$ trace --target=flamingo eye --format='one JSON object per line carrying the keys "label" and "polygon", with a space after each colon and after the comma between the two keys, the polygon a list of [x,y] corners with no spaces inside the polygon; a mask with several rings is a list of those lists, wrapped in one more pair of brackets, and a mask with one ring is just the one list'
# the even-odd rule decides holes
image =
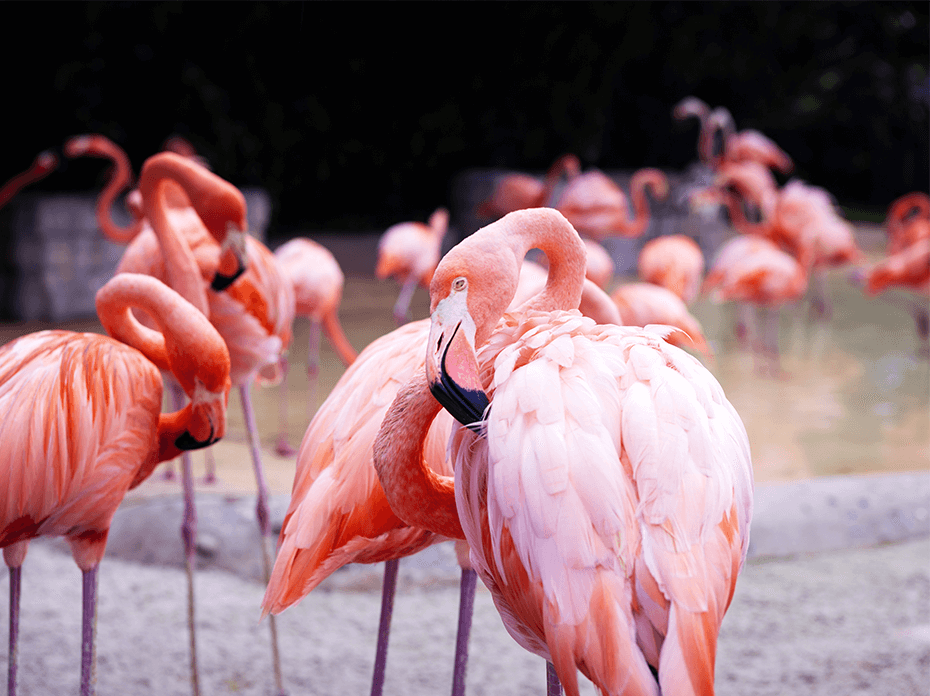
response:
{"label": "flamingo eye", "polygon": [[464,277],[458,277],[453,281],[451,286],[453,291],[460,291],[464,290],[467,286],[467,279]]}

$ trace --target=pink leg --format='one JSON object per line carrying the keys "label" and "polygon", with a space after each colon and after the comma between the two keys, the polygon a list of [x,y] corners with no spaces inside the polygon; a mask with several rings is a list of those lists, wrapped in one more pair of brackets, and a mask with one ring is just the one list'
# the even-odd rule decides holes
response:
{"label": "pink leg", "polygon": [[213,485],[218,482],[218,478],[216,474],[216,464],[215,457],[211,446],[204,450],[205,466],[205,474],[202,480],[203,483],[209,485]]}
{"label": "pink leg", "polygon": [[417,285],[417,279],[412,279],[405,282],[402,287],[393,310],[394,319],[398,326],[405,324],[409,318],[409,305]]}
{"label": "pink leg", "polygon": [[[260,535],[260,543],[262,555],[264,583],[268,583],[271,567],[271,555],[269,549],[271,538],[268,498],[269,494],[262,466],[257,428],[250,396],[250,385],[244,384],[239,386],[245,421],[257,484],[257,498],[256,511]],[[275,615],[268,616],[271,635],[273,667],[278,696],[286,694],[283,685],[278,644]]]}
{"label": "pink leg", "polygon": [[[185,567],[187,579],[189,644],[191,663],[191,674],[192,692],[194,696],[199,696],[199,671],[197,657],[195,611],[194,576],[196,565],[197,520],[191,456],[190,452],[184,452],[181,457],[181,467],[184,504],[184,512],[181,529],[181,535],[185,551]],[[177,383],[172,382],[171,392],[174,409],[181,409],[186,401],[186,395]]]}
{"label": "pink leg", "polygon": [[547,676],[547,696],[562,696],[562,690],[560,682],[555,670],[554,665],[548,661],[546,662],[547,670],[546,672]]}
{"label": "pink leg", "polygon": [[288,391],[287,378],[289,370],[289,362],[287,356],[282,354],[280,361],[283,377],[280,385],[279,406],[279,435],[275,447],[275,452],[280,456],[288,457],[296,455],[296,451],[290,444],[288,440]]}
{"label": "pink leg", "polygon": [[9,567],[9,578],[10,582],[9,595],[9,641],[8,664],[8,696],[15,696],[16,691],[18,645],[18,638],[21,586],[21,566]]}
{"label": "pink leg", "polygon": [[320,361],[319,357],[321,325],[319,320],[311,319],[309,331],[308,344],[307,372],[308,380],[308,422],[315,414],[317,407],[317,389],[320,366]]}
{"label": "pink leg", "polygon": [[477,576],[476,572],[472,569],[463,568],[460,585],[460,598],[459,615],[453,678],[452,696],[465,696],[465,683],[468,653],[468,644],[472,622]]}
{"label": "pink leg", "polygon": [[82,579],[82,637],[81,660],[81,681],[80,690],[81,696],[91,696],[95,693],[96,671],[96,655],[95,651],[98,566],[95,566],[83,572]]}
{"label": "pink leg", "polygon": [[384,684],[388,643],[396,585],[399,562],[396,558],[385,562],[384,576],[382,591],[382,600],[372,686],[371,691],[371,696],[381,696]]}

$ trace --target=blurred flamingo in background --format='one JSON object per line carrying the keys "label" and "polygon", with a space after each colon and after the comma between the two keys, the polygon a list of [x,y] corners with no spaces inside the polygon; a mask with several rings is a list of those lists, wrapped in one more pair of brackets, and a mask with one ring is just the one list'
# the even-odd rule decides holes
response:
{"label": "blurred flamingo in background", "polygon": [[[344,276],[333,254],[321,244],[306,238],[294,238],[276,249],[275,256],[282,271],[290,280],[293,286],[295,298],[295,315],[309,318],[310,324],[307,361],[308,391],[308,421],[317,408],[317,382],[319,370],[319,340],[321,328],[345,365],[349,367],[358,355],[345,335],[338,314],[344,283]],[[287,387],[288,359],[286,353],[282,353],[282,394],[279,404],[280,432],[274,451],[283,456],[291,456],[297,452],[288,442],[287,409]]]}
{"label": "blurred flamingo in background", "polygon": [[[702,290],[714,302],[734,301],[738,303],[737,336],[743,346],[749,345],[767,361],[769,365],[760,365],[760,371],[769,371],[774,374],[780,371],[778,336],[779,309],[783,304],[801,299],[807,290],[808,279],[806,270],[794,257],[778,248],[772,241],[761,237],[738,236],[731,239],[721,247],[706,276]],[[765,329],[760,336],[750,306],[766,313]]]}
{"label": "blurred flamingo in background", "polygon": [[4,207],[15,195],[25,187],[42,179],[56,169],[59,163],[57,156],[52,151],[42,151],[35,159],[28,169],[13,177],[0,188],[0,208]]}
{"label": "blurred flamingo in background", "polygon": [[[746,430],[716,381],[694,358],[671,346],[651,331],[595,324],[575,312],[583,287],[584,250],[580,238],[562,216],[549,209],[518,211],[468,237],[443,258],[431,284],[432,314],[426,369],[400,389],[374,444],[375,466],[393,511],[411,524],[466,536],[475,568],[490,591],[507,630],[522,647],[549,660],[568,696],[578,696],[578,669],[604,694],[671,694],[682,684],[699,693],[712,694],[716,637],[746,553],[752,506],[752,474]],[[454,481],[431,473],[424,465],[423,450],[428,425],[438,411],[437,398],[457,420],[448,449],[456,467]],[[531,246],[548,254],[553,272],[545,291],[516,313],[504,315],[517,284],[517,268]]]}
{"label": "blurred flamingo in background", "polygon": [[775,169],[785,174],[789,173],[793,168],[793,161],[774,141],[756,130],[749,129],[737,132],[732,115],[725,107],[717,107],[708,113],[702,124],[700,147],[713,169],[717,170],[725,163],[752,161],[771,169]]}
{"label": "blurred flamingo in background", "polygon": [[395,321],[399,326],[409,319],[409,303],[418,284],[428,287],[433,272],[439,261],[443,239],[448,229],[449,214],[447,209],[439,207],[430,217],[427,225],[417,222],[404,222],[393,225],[384,232],[379,241],[376,274],[377,278],[384,279],[393,276],[403,285],[393,310]]}
{"label": "blurred flamingo in background", "polygon": [[700,323],[689,311],[683,300],[675,293],[665,287],[648,282],[633,282],[620,285],[609,295],[617,307],[621,318],[621,325],[643,327],[654,324],[661,324],[675,327],[685,333],[673,332],[665,337],[666,342],[679,347],[695,349],[706,358],[712,358],[713,354]]}
{"label": "blurred flamingo in background", "polygon": [[578,158],[572,154],[565,154],[558,158],[550,167],[543,181],[531,175],[519,173],[505,175],[496,184],[491,196],[480,204],[476,212],[480,218],[495,219],[516,210],[539,207],[550,205],[550,199],[564,174],[569,180],[580,174],[581,167]]}
{"label": "blurred flamingo in background", "polygon": [[704,257],[699,246],[691,237],[684,235],[664,235],[648,241],[642,248],[639,255],[637,268],[639,277],[644,281],[664,287],[674,293],[686,304],[692,304],[699,294],[704,271]]}
{"label": "blurred flamingo in background", "polygon": [[923,192],[913,192],[897,198],[889,207],[886,217],[885,226],[888,237],[888,254],[894,254],[902,250],[919,240],[930,237],[930,196]]}
{"label": "blurred flamingo in background", "polygon": [[[95,640],[98,565],[103,557],[112,518],[127,491],[145,480],[159,462],[178,456],[180,451],[208,446],[225,435],[230,363],[225,344],[201,312],[164,284],[148,276],[125,273],[112,279],[97,292],[96,305],[101,322],[110,336],[62,331],[44,331],[23,336],[0,348],[0,431],[3,443],[0,468],[3,496],[0,542],[10,573],[9,693],[15,694],[21,569],[30,539],[42,536],[65,536],[83,576],[81,695],[93,694],[95,674]],[[163,384],[159,370],[172,373],[192,403],[174,413],[161,413]],[[144,328],[132,317],[130,306],[144,310],[157,326],[157,332]]]}
{"label": "blurred flamingo in background", "polygon": [[562,213],[582,236],[587,236],[598,242],[609,236],[638,237],[646,231],[650,217],[649,205],[646,195],[647,187],[657,200],[664,200],[668,193],[668,179],[662,171],[654,168],[642,168],[633,174],[630,185],[634,216],[631,218],[626,194],[605,174],[597,170],[589,170],[570,179],[554,207]]}

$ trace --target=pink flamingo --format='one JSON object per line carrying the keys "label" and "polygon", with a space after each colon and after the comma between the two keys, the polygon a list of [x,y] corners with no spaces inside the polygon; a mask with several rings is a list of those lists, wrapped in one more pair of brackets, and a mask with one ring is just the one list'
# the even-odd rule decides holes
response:
{"label": "pink flamingo", "polygon": [[923,192],[912,192],[898,198],[890,205],[886,216],[885,225],[888,238],[888,254],[894,254],[904,249],[920,239],[930,237],[930,196]]}
{"label": "pink flamingo", "polygon": [[[716,302],[737,301],[741,309],[750,305],[763,309],[767,315],[766,328],[761,338],[754,337],[758,351],[769,358],[771,372],[779,371],[778,334],[778,310],[783,304],[801,299],[807,290],[808,276],[806,269],[792,256],[780,249],[768,239],[749,236],[736,236],[721,247],[705,279],[702,292]],[[737,325],[737,336],[743,344],[750,332],[749,325],[754,323],[750,312],[745,310]]]}
{"label": "pink flamingo", "polygon": [[693,348],[709,359],[713,356],[713,352],[709,346],[700,323],[689,311],[683,300],[676,294],[667,288],[648,282],[621,283],[610,295],[619,310],[622,325],[643,327],[654,324],[668,325],[680,329],[680,332],[672,332],[665,339],[668,343],[684,348]]}
{"label": "pink flamingo", "polygon": [[638,259],[638,275],[643,280],[666,288],[676,294],[684,303],[689,305],[694,302],[699,293],[704,271],[704,257],[699,246],[691,237],[684,235],[664,235],[648,241],[641,249]]}
{"label": "pink flamingo", "polygon": [[749,129],[737,132],[732,116],[726,108],[718,107],[710,112],[704,122],[701,137],[701,147],[714,169],[718,169],[723,162],[732,162],[753,161],[786,174],[793,170],[793,163],[790,157],[769,138],[756,130]]}
{"label": "pink flamingo", "polygon": [[[10,634],[8,688],[15,694],[21,570],[30,540],[40,536],[66,536],[83,577],[81,694],[94,693],[97,570],[104,553],[111,519],[127,491],[144,481],[159,462],[177,456],[180,451],[208,446],[225,435],[226,407],[230,386],[228,353],[221,338],[201,313],[164,284],[148,276],[125,274],[112,279],[97,292],[96,307],[102,324],[110,336],[62,331],[45,331],[26,335],[0,348],[0,402],[4,416],[0,425],[4,444],[0,472],[4,500],[0,522],[0,546],[10,570]],[[192,402],[175,413],[161,414],[163,385],[159,369],[172,373]],[[156,322],[158,333],[139,325],[128,308],[141,308]]]}
{"label": "pink flamingo", "polygon": [[580,234],[601,242],[606,236],[617,235],[627,237],[638,237],[645,232],[650,219],[649,206],[645,192],[648,187],[655,199],[662,200],[668,195],[668,179],[659,169],[643,168],[633,174],[630,186],[635,216],[631,219],[626,195],[609,177],[597,170],[590,170],[570,179],[554,207],[568,219]]}
{"label": "pink flamingo", "polygon": [[487,219],[497,218],[515,210],[545,206],[550,204],[550,198],[564,175],[571,179],[580,174],[580,162],[574,154],[565,154],[558,158],[550,167],[543,181],[531,175],[520,173],[507,174],[497,182],[490,198],[482,202],[477,209],[478,217]]}
{"label": "pink flamingo", "polygon": [[402,288],[393,310],[395,321],[399,326],[409,319],[409,305],[417,285],[428,287],[433,272],[439,260],[443,239],[448,229],[449,214],[447,209],[439,208],[431,215],[428,226],[417,222],[406,222],[393,225],[384,232],[379,241],[376,275],[380,280],[394,276],[401,282]]}
{"label": "pink flamingo", "polygon": [[[604,694],[673,694],[682,683],[703,694],[712,694],[716,637],[746,553],[752,505],[752,474],[746,430],[714,378],[697,360],[646,330],[595,324],[576,313],[584,278],[584,248],[570,224],[553,210],[517,211],[471,235],[443,258],[431,283],[431,324],[425,377],[419,374],[400,390],[375,441],[375,465],[393,510],[411,524],[467,537],[473,564],[492,595],[508,631],[520,645],[550,661],[568,696],[577,696],[579,668]],[[426,428],[439,409],[433,396],[465,427],[455,425],[449,447],[455,466],[454,481],[429,473],[422,458]],[[518,314],[503,314],[515,290],[520,262],[530,247],[541,248],[550,260],[551,275],[545,291]]]}
{"label": "pink flamingo", "polygon": [[[319,340],[321,328],[346,366],[350,366],[358,354],[346,337],[339,320],[338,311],[344,285],[344,276],[333,254],[321,244],[306,238],[293,238],[275,250],[275,256],[282,271],[291,281],[295,296],[295,315],[309,318],[310,326],[308,345],[307,372],[309,383],[308,396],[309,414],[313,413],[317,406],[316,388],[319,369]],[[287,410],[287,386],[288,358],[282,352],[282,395],[279,403],[280,433],[274,451],[283,456],[293,456],[297,451],[288,443]]]}
{"label": "pink flamingo", "polygon": [[4,207],[16,194],[29,184],[34,183],[44,178],[58,167],[58,157],[52,151],[42,151],[35,159],[28,169],[13,177],[0,188],[0,208]]}

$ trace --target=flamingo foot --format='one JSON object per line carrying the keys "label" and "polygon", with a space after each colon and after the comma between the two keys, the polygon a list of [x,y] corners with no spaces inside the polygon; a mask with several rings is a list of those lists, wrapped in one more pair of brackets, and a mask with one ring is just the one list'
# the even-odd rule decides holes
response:
{"label": "flamingo foot", "polygon": [[296,456],[298,450],[289,443],[287,434],[282,433],[275,444],[274,451],[278,456],[285,457],[291,457]]}
{"label": "flamingo foot", "polygon": [[172,481],[176,480],[176,474],[173,466],[171,462],[167,462],[164,467],[162,478],[166,481]]}

